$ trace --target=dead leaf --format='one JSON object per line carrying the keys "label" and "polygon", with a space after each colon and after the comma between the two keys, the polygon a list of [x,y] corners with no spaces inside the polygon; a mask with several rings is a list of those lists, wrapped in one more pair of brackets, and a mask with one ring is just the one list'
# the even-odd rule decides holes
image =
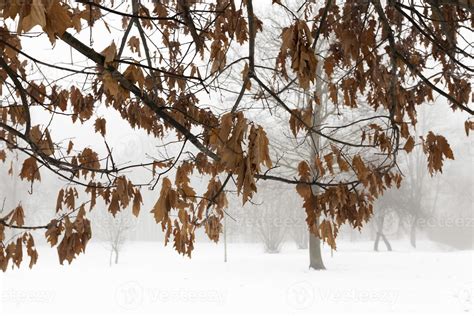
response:
{"label": "dead leaf", "polygon": [[43,4],[42,0],[32,0],[30,7],[30,14],[24,17],[19,23],[18,28],[19,28],[18,32],[20,33],[25,32],[29,32],[33,27],[38,25],[42,27],[46,27],[46,19],[45,8]]}
{"label": "dead leaf", "polygon": [[117,48],[114,41],[112,41],[112,42],[108,47],[104,49],[101,53],[104,57],[104,64],[110,63],[114,61],[117,54]]}
{"label": "dead leaf", "polygon": [[410,153],[413,149],[415,145],[415,144],[414,140],[412,136],[409,136],[409,137],[406,142],[404,146],[404,150],[408,153]]}

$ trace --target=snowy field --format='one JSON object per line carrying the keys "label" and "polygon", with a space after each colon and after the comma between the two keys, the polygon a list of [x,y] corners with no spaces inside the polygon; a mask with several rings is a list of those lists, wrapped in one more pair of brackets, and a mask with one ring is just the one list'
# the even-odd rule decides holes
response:
{"label": "snowy field", "polygon": [[117,266],[109,267],[107,250],[104,244],[90,243],[87,256],[82,256],[71,265],[59,266],[55,252],[41,247],[39,263],[30,271],[25,268],[0,274],[0,315],[64,315],[73,313],[82,315],[199,314],[286,314],[299,315],[352,314],[395,315],[420,314],[472,315],[473,281],[473,251],[450,251],[422,241],[416,251],[410,249],[407,241],[393,243],[395,251],[374,253],[370,242],[340,242],[338,251],[332,256],[326,246],[324,252],[327,271],[310,271],[307,267],[307,250],[295,250],[294,244],[286,244],[281,254],[264,254],[259,244],[232,244],[228,246],[229,262],[223,263],[223,245],[197,242],[193,260],[179,256],[169,247],[165,248],[159,243],[128,243]]}

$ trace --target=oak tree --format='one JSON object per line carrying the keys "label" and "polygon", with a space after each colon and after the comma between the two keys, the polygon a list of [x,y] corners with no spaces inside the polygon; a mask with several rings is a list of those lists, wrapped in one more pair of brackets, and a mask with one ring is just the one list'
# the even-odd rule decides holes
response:
{"label": "oak tree", "polygon": [[[440,97],[454,110],[474,115],[471,103],[473,2],[469,0],[395,0],[303,1],[293,10],[282,0],[273,0],[271,6],[275,13],[288,16],[290,22],[282,27],[259,18],[257,5],[271,5],[249,0],[132,0],[119,2],[112,0],[30,0],[12,1],[0,0],[0,142],[5,145],[0,151],[0,160],[7,169],[16,160],[21,166],[19,177],[33,188],[49,175],[54,175],[61,186],[56,195],[47,197],[55,204],[56,216],[41,226],[28,223],[28,211],[19,200],[13,210],[2,213],[0,219],[0,268],[5,271],[9,266],[20,266],[25,252],[32,267],[38,260],[32,230],[43,230],[45,239],[57,249],[60,262],[71,261],[84,251],[92,235],[89,212],[131,212],[137,217],[144,208],[165,231],[165,243],[171,242],[179,253],[191,256],[197,229],[203,229],[213,242],[219,239],[227,203],[228,187],[232,186],[245,204],[255,195],[260,181],[278,181],[293,185],[302,199],[309,231],[335,249],[338,227],[346,222],[359,229],[373,214],[373,203],[387,188],[400,185],[403,176],[397,167],[397,155],[402,150],[410,153],[416,145],[422,146],[430,174],[441,172],[445,159],[455,159],[446,137],[430,132],[419,139],[414,137],[418,109]],[[293,137],[324,140],[325,146],[315,146],[310,160],[305,157],[294,163],[296,173],[288,175],[270,155],[271,143],[265,131],[274,123],[274,106],[284,111]],[[126,123],[136,132],[145,132],[151,140],[162,145],[163,157],[147,155],[126,163],[120,162],[108,140],[117,132],[117,121]],[[267,58],[260,58],[256,43],[264,32],[276,26],[280,35],[277,39],[279,50]],[[317,86],[327,85],[326,103],[337,113],[330,122],[315,124],[316,110],[324,102]],[[283,95],[295,89],[309,93],[300,105],[288,102]],[[143,192],[149,189],[156,190],[156,204],[143,206]],[[474,128],[474,121],[468,117],[465,124],[466,134]],[[240,85],[230,84],[229,77],[240,74]],[[5,239],[5,230],[15,230],[14,239]],[[234,102],[226,102],[225,95],[233,95]],[[324,76],[318,75],[318,67],[324,68]]]}

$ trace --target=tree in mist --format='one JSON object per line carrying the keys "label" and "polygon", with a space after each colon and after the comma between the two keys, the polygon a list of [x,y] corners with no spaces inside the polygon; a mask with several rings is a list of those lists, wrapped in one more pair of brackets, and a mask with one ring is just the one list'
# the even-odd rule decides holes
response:
{"label": "tree in mist", "polygon": [[473,191],[474,187],[474,180],[472,176],[473,169],[472,160],[472,148],[474,148],[471,140],[461,138],[455,146],[459,149],[456,161],[450,164],[444,173],[436,178],[430,186],[426,186],[426,190],[430,193],[430,203],[425,203],[428,210],[428,218],[423,218],[419,220],[418,226],[426,232],[428,238],[434,241],[459,249],[473,249],[474,245],[473,241],[474,233],[473,211],[474,199]]}
{"label": "tree in mist", "polygon": [[[230,200],[228,214],[231,217],[227,219],[228,228],[230,233],[235,237],[240,236],[245,238],[240,240],[262,243],[265,253],[279,253],[283,245],[289,234],[295,226],[296,216],[299,216],[303,225],[305,217],[301,218],[303,213],[301,208],[296,212],[292,212],[297,198],[295,191],[288,192],[288,186],[275,185],[275,183],[262,183],[259,187],[259,194],[243,207],[241,205],[241,201]],[[298,228],[300,232],[304,232],[301,225]]]}
{"label": "tree in mist", "polygon": [[290,216],[292,220],[292,224],[289,228],[289,234],[291,238],[295,243],[298,249],[309,249],[309,236],[307,226],[305,223],[305,219],[304,212],[303,213],[300,208],[294,208],[289,209]]}
{"label": "tree in mist", "polygon": [[399,220],[403,215],[406,209],[401,205],[405,202],[400,200],[399,193],[392,189],[387,192],[379,199],[375,205],[375,210],[373,220],[375,230],[374,251],[379,251],[379,243],[381,239],[384,242],[385,246],[388,251],[392,251],[392,247],[386,235],[386,230],[394,231],[398,230]]}
{"label": "tree in mist", "polygon": [[[32,225],[27,221],[31,212],[20,203],[0,218],[0,266],[4,271],[11,265],[21,266],[24,247],[32,267],[38,258],[31,230],[44,230],[46,240],[58,250],[60,262],[71,261],[84,251],[92,235],[89,212],[98,212],[96,205],[102,201],[113,216],[131,209],[135,217],[142,211],[142,190],[157,189],[156,204],[146,206],[165,233],[165,243],[171,242],[179,253],[192,256],[196,230],[203,229],[212,241],[218,241],[227,204],[227,185],[233,185],[244,205],[255,195],[260,181],[273,181],[294,185],[303,201],[309,232],[335,249],[338,229],[345,222],[359,229],[373,214],[373,203],[387,188],[400,185],[403,176],[396,165],[399,151],[411,152],[417,142],[421,142],[430,173],[441,171],[444,160],[455,158],[445,137],[429,132],[420,140],[414,137],[413,130],[417,123],[417,108],[441,96],[454,109],[472,115],[474,111],[470,106],[473,46],[465,32],[471,32],[473,6],[471,1],[387,1],[301,1],[301,6],[291,9],[281,0],[266,4],[275,14],[289,16],[287,26],[276,26],[259,18],[253,6],[265,4],[250,0],[187,1],[183,0],[150,1],[130,0],[117,5],[111,0],[28,0],[24,1],[0,1],[0,93],[2,100],[0,111],[0,141],[7,146],[0,153],[0,159],[6,168],[16,159],[21,168],[19,177],[33,187],[42,185],[42,180],[53,177],[60,186],[54,196],[49,197],[56,215],[43,225]],[[292,164],[297,172],[284,176],[278,173],[279,160],[270,158],[267,130],[276,123],[270,103],[285,111],[293,137],[309,139],[314,144],[312,157],[305,156]],[[147,132],[149,142],[160,145],[158,152],[121,163],[109,141],[119,129],[122,134],[125,127],[131,132]],[[256,52],[264,29],[276,28],[280,31],[279,50],[263,61]],[[315,87],[323,80],[328,89],[327,102],[337,115],[330,122],[314,123],[323,100]],[[310,93],[297,105],[281,97],[285,92],[297,88]],[[16,240],[4,243],[5,229],[18,231]],[[230,74],[241,74],[240,85],[231,84]],[[474,122],[466,117],[466,133],[474,128]],[[235,103],[222,102],[227,94],[235,96]],[[318,66],[324,70],[324,78],[318,78]],[[236,56],[228,54],[230,48],[241,53]]]}
{"label": "tree in mist", "polygon": [[260,188],[259,197],[263,200],[256,205],[255,209],[251,210],[249,215],[252,219],[253,225],[259,240],[263,243],[265,252],[270,253],[279,253],[287,235],[290,226],[290,214],[289,210],[292,206],[287,197],[288,195],[280,188],[263,184]]}
{"label": "tree in mist", "polygon": [[[416,248],[418,224],[433,219],[433,215],[439,198],[440,184],[438,180],[434,186],[430,187],[428,181],[430,177],[425,165],[425,157],[422,146],[416,146],[411,153],[400,155],[398,161],[398,166],[406,176],[400,187],[396,190],[391,190],[385,193],[383,197],[378,200],[376,204],[377,208],[374,219],[377,235],[374,244],[374,250],[378,249],[378,244],[379,238],[382,238],[388,249],[392,249],[384,232],[384,226],[388,226],[388,230],[392,232],[397,232],[398,235],[406,233],[409,237],[410,243],[412,247]],[[414,133],[415,138],[421,137],[430,130],[427,127],[436,125],[435,116],[428,114],[424,109],[418,112],[419,121],[417,129]]]}
{"label": "tree in mist", "polygon": [[[297,172],[298,164],[303,158],[309,164],[313,178],[321,182],[332,181],[317,169],[318,158],[330,146],[330,142],[314,131],[334,122],[334,117],[340,114],[330,101],[328,79],[323,67],[325,59],[329,57],[329,47],[335,42],[329,38],[320,40],[314,50],[314,59],[316,63],[314,85],[309,89],[303,89],[295,81],[287,83],[283,80],[279,84],[286,87],[279,96],[280,100],[265,99],[269,104],[274,103],[271,107],[274,112],[274,116],[281,120],[279,125],[269,131],[270,151],[272,159],[278,162],[279,169],[274,172],[280,175],[288,177]],[[325,269],[321,251],[321,240],[318,235],[305,228],[304,232],[309,236],[302,238],[300,232],[294,231],[299,227],[293,227],[292,234],[300,248],[309,249],[310,268],[319,270]],[[255,44],[262,55],[260,59],[263,61],[267,60],[271,62],[281,49],[278,38],[281,34],[276,34],[275,30],[269,30],[267,35],[264,31],[262,35],[265,39]],[[290,104],[298,111],[312,113],[310,118],[306,118],[309,129],[309,134],[299,135],[296,130],[297,126],[296,121],[292,121],[287,112],[278,107],[278,101]],[[279,16],[268,12],[270,24],[278,26],[277,31],[284,28],[285,23],[289,23],[294,16],[289,16],[286,22]],[[297,8],[302,4],[294,3],[287,5],[297,13],[299,18],[302,19],[303,12],[298,12]],[[339,134],[339,141],[351,141],[348,130],[348,135]],[[319,186],[311,186],[312,194],[317,196]],[[318,228],[322,216],[316,216],[314,225]],[[273,73],[268,70],[266,79],[270,81]],[[342,94],[338,92],[337,98],[343,98]],[[266,75],[262,70],[262,78]],[[271,63],[267,67],[271,70]],[[313,225],[308,222],[309,228]],[[290,125],[286,124],[290,119]]]}
{"label": "tree in mist", "polygon": [[261,212],[261,218],[257,222],[256,228],[259,239],[263,242],[265,253],[279,253],[287,233],[287,228],[285,225],[285,214],[286,210],[280,207],[275,207],[266,203],[265,203],[263,208],[259,208],[260,210],[254,213]]}
{"label": "tree in mist", "polygon": [[129,213],[121,212],[113,216],[109,213],[103,212],[105,213],[98,214],[99,218],[94,218],[94,223],[96,226],[99,234],[106,243],[110,249],[109,265],[118,264],[120,252],[121,252],[128,237],[132,230],[136,228],[136,219]]}

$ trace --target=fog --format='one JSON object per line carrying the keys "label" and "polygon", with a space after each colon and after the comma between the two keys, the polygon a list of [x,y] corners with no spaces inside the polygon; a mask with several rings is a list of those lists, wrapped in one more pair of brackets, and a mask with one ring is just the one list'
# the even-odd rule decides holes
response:
{"label": "fog", "polygon": [[[472,315],[474,294],[474,138],[465,134],[464,122],[472,117],[464,112],[452,110],[447,100],[436,94],[433,103],[418,107],[416,128],[410,129],[416,141],[412,152],[398,151],[395,167],[404,176],[399,188],[392,187],[375,199],[370,220],[358,224],[344,221],[337,232],[335,249],[309,232],[304,202],[292,183],[256,179],[256,192],[246,203],[233,178],[224,189],[228,202],[224,211],[218,243],[211,241],[204,225],[197,229],[191,257],[180,254],[174,249],[173,238],[166,244],[166,229],[155,220],[152,210],[159,200],[163,179],[152,174],[150,166],[123,172],[134,184],[140,184],[143,202],[139,215],[134,217],[131,204],[112,216],[108,204],[99,198],[92,211],[86,206],[86,216],[92,223],[92,237],[85,251],[71,262],[59,262],[57,248],[49,245],[43,229],[31,229],[39,255],[37,264],[30,269],[25,261],[20,268],[12,264],[0,276],[0,315],[79,315],[239,314],[331,315],[335,314],[456,315]],[[106,118],[107,134],[103,137],[94,131],[94,120],[72,122],[69,116],[55,116],[39,106],[31,109],[31,125],[49,126],[56,147],[65,148],[70,140],[76,148],[91,147],[102,157],[113,155],[113,164],[120,167],[157,161],[193,160],[199,152],[194,145],[166,129],[161,139],[130,125],[113,106],[99,105],[94,108],[93,118]],[[7,163],[0,163],[0,220],[21,203],[27,226],[43,226],[67,212],[57,209],[58,192],[65,187],[78,187],[68,179],[40,167],[41,181],[27,182],[20,179],[23,161],[28,157],[22,151],[13,151]],[[271,159],[276,163],[268,170],[297,183],[297,163],[312,154],[306,136],[292,137],[287,114],[278,111],[277,103],[266,103],[250,95],[250,88],[240,104],[248,120],[259,124],[267,131]],[[96,65],[58,39],[51,55],[51,45],[42,34],[24,40],[22,49],[34,53],[35,58],[54,65],[94,70]],[[201,106],[221,115],[237,103],[242,69],[233,70],[212,84],[209,91],[195,92]],[[445,159],[442,172],[430,174],[420,138],[431,131],[446,137],[454,154],[454,160]],[[107,24],[74,36],[99,52],[110,45],[111,41],[120,42],[122,33],[115,33],[123,19],[110,15]],[[332,125],[342,125],[381,113],[384,109],[373,109],[366,105],[355,109],[329,112],[320,127],[330,129]],[[64,70],[48,68],[47,76],[31,68],[32,80],[61,80],[64,86],[86,86],[88,75],[79,75],[69,79]],[[281,36],[271,30],[262,32],[257,55],[266,66],[274,64],[272,39]],[[263,1],[255,1],[255,10],[262,19],[284,24],[293,17],[281,17]],[[199,196],[205,195],[211,176],[194,171],[189,182]],[[365,123],[340,132],[336,129],[330,136],[357,139]],[[296,109],[301,103],[299,91],[283,92],[281,98]],[[325,269],[309,269],[311,250],[317,249]],[[237,60],[248,44],[229,48],[228,61]],[[19,237],[22,229],[6,229],[3,246]],[[75,201],[76,206],[89,204],[89,196],[81,192]],[[164,176],[174,179],[178,170],[175,162]],[[12,149],[0,139],[0,151]],[[172,221],[180,218],[177,211],[169,214]],[[329,141],[321,141],[321,148],[330,148]],[[190,127],[192,131],[204,138],[198,128]],[[216,177],[224,183],[225,171]],[[203,61],[197,67],[210,68]],[[319,213],[318,221],[329,217]],[[125,54],[133,53],[127,46]]]}

